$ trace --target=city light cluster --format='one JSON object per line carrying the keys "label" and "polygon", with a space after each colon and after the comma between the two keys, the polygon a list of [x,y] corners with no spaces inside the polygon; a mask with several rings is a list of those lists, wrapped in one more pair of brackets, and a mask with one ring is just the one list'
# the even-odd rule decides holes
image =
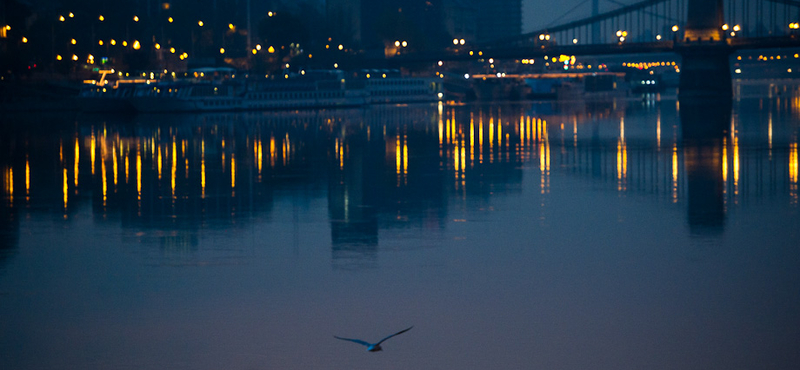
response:
{"label": "city light cluster", "polygon": [[650,62],[642,63],[644,62],[632,63],[625,62],[621,64],[625,67],[641,69],[648,69],[658,67],[677,67],[675,61],[669,62],[665,62]]}

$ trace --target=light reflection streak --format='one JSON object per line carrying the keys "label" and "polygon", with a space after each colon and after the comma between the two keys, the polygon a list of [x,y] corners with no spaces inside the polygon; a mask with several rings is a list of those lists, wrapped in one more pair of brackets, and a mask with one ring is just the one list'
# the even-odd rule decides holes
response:
{"label": "light reflection streak", "polygon": [[723,203],[725,204],[727,203],[728,173],[728,168],[727,145],[727,137],[723,137],[722,150],[722,170],[723,188],[722,186],[723,192]]}
{"label": "light reflection streak", "polygon": [[77,189],[79,182],[79,169],[80,151],[79,140],[76,136],[75,142],[74,149],[75,156],[74,154],[74,185],[76,189]]}
{"label": "light reflection streak", "polygon": [[795,143],[790,143],[789,158],[789,180],[790,202],[793,206],[798,204],[798,173],[800,170],[798,167],[798,142],[793,142]]}
{"label": "light reflection streak", "polygon": [[206,180],[205,157],[205,145],[204,141],[205,140],[201,141],[201,199],[205,199]]}
{"label": "light reflection streak", "polygon": [[235,191],[236,181],[236,170],[235,153],[231,153],[231,189]]}
{"label": "light reflection streak", "polygon": [[103,142],[103,146],[101,148],[101,154],[100,158],[101,166],[102,191],[103,203],[103,207],[107,206],[106,205],[107,199],[108,184],[107,186],[107,179],[106,162],[104,156],[104,152],[105,142]]}
{"label": "light reflection streak", "polygon": [[67,168],[63,168],[62,173],[62,187],[63,207],[65,212],[66,212],[68,204],[68,172]]}
{"label": "light reflection streak", "polygon": [[451,130],[452,130],[450,138],[450,143],[453,143],[456,139],[456,130],[455,111],[451,109],[450,120]]}
{"label": "light reflection streak", "polygon": [[[460,161],[460,166],[461,176],[462,180],[464,180],[465,180],[465,171],[466,165],[465,167],[466,159],[466,144],[463,138],[461,140]],[[462,181],[462,186],[463,185],[463,181]]]}
{"label": "light reflection streak", "polygon": [[288,158],[290,153],[291,153],[291,145],[288,132],[287,134],[286,132],[283,147],[283,165],[286,166],[288,162]]}
{"label": "light reflection streak", "polygon": [[92,130],[91,139],[90,143],[91,143],[90,153],[91,167],[91,172],[93,176],[95,174],[95,170],[96,148],[96,140],[93,128]]}
{"label": "light reflection streak", "polygon": [[657,115],[657,125],[656,129],[657,141],[657,148],[659,152],[661,148],[661,125],[662,127],[661,120],[661,115],[660,108]]}
{"label": "light reflection streak", "polygon": [[176,190],[176,183],[177,161],[177,154],[175,137],[173,135],[171,158],[172,156],[171,177],[171,195],[174,200],[176,196],[175,192]]}
{"label": "light reflection streak", "polygon": [[546,122],[540,119],[537,119],[537,132],[539,132],[539,164],[541,176],[540,183],[540,190],[542,195],[549,193],[550,157],[550,152],[549,139],[546,130]]}
{"label": "light reflection streak", "polygon": [[738,137],[734,135],[733,142],[733,176],[734,198],[734,203],[738,204],[739,187],[740,171],[740,161],[739,150]]}
{"label": "light reflection streak", "polygon": [[14,187],[14,182],[13,167],[9,167],[6,172],[7,173],[6,178],[6,191],[9,196],[9,203],[13,205]]}
{"label": "light reflection streak", "polygon": [[162,149],[160,145],[158,146],[157,155],[157,170],[158,180],[160,181],[162,178]]}
{"label": "light reflection streak", "polygon": [[574,148],[577,148],[578,146],[578,137],[577,122],[577,118],[575,115],[573,118],[573,144]]}
{"label": "light reflection streak", "polygon": [[129,182],[129,147],[128,150],[125,151],[125,183],[128,184]]}
{"label": "light reflection streak", "polygon": [[453,159],[454,163],[454,170],[456,183],[456,187],[458,187],[458,185],[460,177],[460,167],[461,169],[460,162],[461,159],[459,143],[457,142],[455,143]]}
{"label": "light reflection streak", "polygon": [[672,153],[672,189],[671,187],[672,195],[672,202],[677,204],[678,198],[678,193],[677,195],[678,185],[678,160],[677,147],[677,143],[674,143]]}
{"label": "light reflection streak", "polygon": [[489,163],[493,163],[494,151],[494,130],[495,132],[493,117],[490,116],[489,119]]}
{"label": "light reflection streak", "polygon": [[276,147],[276,144],[274,136],[271,136],[270,141],[270,167],[273,168],[275,167]]}
{"label": "light reflection streak", "polygon": [[344,145],[342,145],[337,142],[338,149],[337,150],[337,154],[339,158],[339,163],[340,169],[343,169],[345,156],[344,155]]}
{"label": "light reflection streak", "polygon": [[408,170],[408,153],[407,136],[405,133],[403,136],[403,173],[404,183],[408,184],[407,183],[408,179],[407,180]]}
{"label": "light reflection streak", "polygon": [[28,157],[26,154],[26,200],[30,200],[30,162]]}
{"label": "light reflection streak", "polygon": [[137,189],[137,200],[139,201],[139,205],[141,205],[142,177],[142,165],[141,148],[141,144],[137,143],[136,164]]}
{"label": "light reflection streak", "polygon": [[112,146],[112,158],[113,182],[115,187],[117,186],[118,182],[118,163],[116,151],[116,146]]}
{"label": "light reflection streak", "polygon": [[772,113],[770,110],[768,118],[768,140],[769,156],[770,160],[772,159],[773,143],[773,124]]}
{"label": "light reflection streak", "polygon": [[399,132],[398,132],[395,138],[395,151],[396,167],[397,183],[398,187],[400,185],[401,175],[402,160],[401,155],[401,146]]}
{"label": "light reflection streak", "polygon": [[469,133],[470,161],[470,165],[471,169],[474,165],[475,154],[475,147],[474,149],[475,144],[474,123],[474,116],[472,112],[470,112],[470,124]]}
{"label": "light reflection streak", "polygon": [[[443,143],[444,137],[444,120],[442,115],[440,111],[438,122],[438,135],[439,143],[440,147]],[[449,124],[449,118],[447,121],[448,121]],[[441,107],[440,105],[440,109],[441,111]]]}
{"label": "light reflection streak", "polygon": [[500,113],[498,110],[497,134],[497,139],[498,153],[502,146],[502,141],[503,137],[502,132],[502,123],[500,115]]}
{"label": "light reflection streak", "polygon": [[484,159],[483,156],[483,116],[482,111],[479,115],[479,121],[478,125],[479,131],[479,164],[482,164]]}
{"label": "light reflection streak", "polygon": [[260,138],[257,143],[257,159],[256,157],[257,163],[258,172],[259,178],[259,182],[261,179],[263,163],[263,148],[262,141]]}
{"label": "light reflection streak", "polygon": [[618,140],[617,147],[617,177],[618,183],[617,190],[621,192],[627,190],[627,147],[625,139],[625,133],[624,118],[621,118],[620,123],[620,136]]}

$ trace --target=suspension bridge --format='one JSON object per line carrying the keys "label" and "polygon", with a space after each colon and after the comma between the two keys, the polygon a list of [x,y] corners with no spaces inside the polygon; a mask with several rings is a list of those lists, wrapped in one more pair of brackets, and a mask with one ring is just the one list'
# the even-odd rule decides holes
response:
{"label": "suspension bridge", "polygon": [[598,0],[593,0],[592,16],[512,37],[478,45],[458,45],[436,53],[412,54],[399,57],[403,62],[431,60],[448,61],[462,61],[492,58],[496,60],[536,58],[555,55],[597,56],[621,54],[674,53],[680,55],[682,60],[680,84],[681,98],[731,97],[730,54],[740,50],[800,47],[800,0],[644,0],[628,5],[612,2],[621,6],[616,9],[602,13],[598,11]]}

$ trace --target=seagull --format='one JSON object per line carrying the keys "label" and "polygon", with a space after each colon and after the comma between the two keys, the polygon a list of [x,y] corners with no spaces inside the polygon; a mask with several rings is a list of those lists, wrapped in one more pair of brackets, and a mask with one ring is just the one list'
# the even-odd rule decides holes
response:
{"label": "seagull", "polygon": [[373,344],[357,339],[352,339],[335,336],[333,337],[337,339],[349,341],[367,346],[367,351],[374,352],[381,351],[382,347],[379,345],[390,338],[403,333],[413,328],[413,326],[406,329],[400,331],[396,333],[390,335],[382,339],[378,342]]}

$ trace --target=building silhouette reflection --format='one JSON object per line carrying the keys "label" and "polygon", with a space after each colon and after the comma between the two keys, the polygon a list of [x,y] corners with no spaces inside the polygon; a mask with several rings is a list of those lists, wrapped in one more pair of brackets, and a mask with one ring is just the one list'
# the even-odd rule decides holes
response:
{"label": "building silhouette reflection", "polygon": [[[687,218],[690,229],[693,234],[720,234],[725,230],[725,176],[723,162],[727,160],[727,141],[726,135],[731,127],[731,104],[715,101],[694,101],[690,103],[682,102],[680,113],[686,182],[688,187]],[[737,140],[734,131],[733,140]]]}

